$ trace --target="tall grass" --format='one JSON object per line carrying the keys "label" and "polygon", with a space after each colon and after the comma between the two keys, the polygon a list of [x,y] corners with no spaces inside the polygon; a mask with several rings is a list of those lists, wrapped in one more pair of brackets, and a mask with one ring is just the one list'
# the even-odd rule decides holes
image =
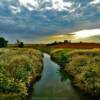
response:
{"label": "tall grass", "polygon": [[[95,95],[100,96],[100,49],[93,49],[89,50],[79,50],[65,51],[63,50],[59,52],[54,52],[54,54],[50,55],[53,57],[51,58],[57,59],[55,60],[59,62],[57,63],[61,62],[59,63],[63,65],[63,63],[64,63],[64,67],[65,71],[69,73],[69,74],[73,76],[74,81],[73,81],[76,86],[80,87],[80,89],[85,90],[87,92],[93,94],[91,95]],[[64,56],[63,55],[63,60],[62,57],[62,52]],[[65,64],[64,62],[65,61]]]}
{"label": "tall grass", "polygon": [[0,49],[0,94],[3,93],[17,93],[22,95],[26,95],[27,94],[27,90],[28,90],[26,85],[29,85],[31,81],[35,80],[36,77],[39,76],[42,70],[42,53],[40,51],[32,49],[20,49],[16,48],[14,49]]}

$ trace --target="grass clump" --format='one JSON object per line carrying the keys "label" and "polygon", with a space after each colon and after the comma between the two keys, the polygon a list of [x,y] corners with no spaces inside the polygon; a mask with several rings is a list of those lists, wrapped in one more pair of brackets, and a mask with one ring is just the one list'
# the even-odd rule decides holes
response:
{"label": "grass clump", "polygon": [[68,58],[68,52],[72,51],[72,49],[55,49],[53,50],[52,50],[50,54],[52,59],[57,62],[62,66],[63,66],[67,63],[69,59],[68,60],[69,56]]}
{"label": "grass clump", "polygon": [[28,88],[26,87],[31,84],[30,83],[36,79],[36,77],[40,76],[40,74],[42,70],[42,53],[40,51],[32,49],[27,49],[23,48],[25,49],[0,49],[0,94],[4,93],[5,94],[16,93],[20,95],[27,95]]}

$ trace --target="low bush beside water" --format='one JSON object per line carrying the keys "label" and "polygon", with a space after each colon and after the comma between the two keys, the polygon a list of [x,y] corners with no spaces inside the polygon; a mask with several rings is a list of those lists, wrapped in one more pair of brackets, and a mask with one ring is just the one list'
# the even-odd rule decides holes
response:
{"label": "low bush beside water", "polygon": [[58,62],[58,63],[63,65],[64,63],[64,68],[66,72],[70,74],[73,78],[73,84],[86,92],[92,94],[94,96],[100,96],[100,49],[93,49],[89,50],[76,50],[68,51],[64,50],[57,52],[52,53],[51,55],[54,60]]}
{"label": "low bush beside water", "polygon": [[50,52],[51,58],[63,66],[64,64],[65,66],[66,62],[68,62],[68,52],[72,50],[73,49],[63,49],[59,48],[61,49],[55,49]]}
{"label": "low bush beside water", "polygon": [[0,49],[0,99],[3,95],[1,94],[10,94],[12,93],[20,95],[18,96],[23,96],[27,95],[28,87],[26,86],[29,86],[31,82],[35,80],[36,78],[36,77],[40,76],[42,69],[42,58],[43,56],[41,52],[37,50],[31,49],[17,49],[19,48],[11,49],[2,49],[4,48]]}

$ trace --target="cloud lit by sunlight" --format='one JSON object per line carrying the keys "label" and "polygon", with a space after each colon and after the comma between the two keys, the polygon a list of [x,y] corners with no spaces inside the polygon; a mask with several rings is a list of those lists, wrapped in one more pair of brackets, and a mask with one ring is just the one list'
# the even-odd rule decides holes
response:
{"label": "cloud lit by sunlight", "polygon": [[71,40],[73,42],[78,42],[82,41],[85,42],[83,41],[88,42],[100,42],[98,41],[100,34],[100,29],[91,29],[89,30],[82,30],[75,32],[74,31],[72,35],[72,33],[67,34],[69,33],[65,34],[54,35],[43,37],[45,38],[38,39],[42,42],[40,43],[47,43],[57,41],[58,42],[59,41],[63,42],[61,41],[67,40]]}
{"label": "cloud lit by sunlight", "polygon": [[74,32],[77,39],[78,38],[86,38],[91,36],[100,35],[100,29],[93,29],[89,30],[83,30],[76,32]]}
{"label": "cloud lit by sunlight", "polygon": [[57,35],[53,35],[44,37],[39,39],[40,42],[41,40],[41,43],[47,43],[56,41],[59,42],[61,41],[62,42],[65,40],[71,40],[75,39],[75,38],[74,34],[65,34],[59,35],[61,34]]}

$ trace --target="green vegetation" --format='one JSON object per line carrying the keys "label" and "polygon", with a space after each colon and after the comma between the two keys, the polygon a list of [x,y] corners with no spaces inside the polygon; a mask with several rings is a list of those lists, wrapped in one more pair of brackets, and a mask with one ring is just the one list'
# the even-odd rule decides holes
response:
{"label": "green vegetation", "polygon": [[16,95],[23,96],[27,95],[28,87],[29,86],[31,82],[35,81],[36,78],[40,76],[42,69],[42,57],[43,57],[41,52],[37,50],[31,49],[17,49],[19,48],[11,49],[7,49],[1,48],[3,49],[0,49],[0,100],[2,100],[1,98],[3,95],[1,94],[8,94],[3,96],[6,97],[6,96],[11,94],[11,93]]}
{"label": "green vegetation", "polygon": [[68,57],[69,59],[68,54],[68,52],[72,51],[72,49],[63,49],[59,48],[61,49],[55,49],[50,52],[51,58],[62,66],[64,66],[68,61]]}
{"label": "green vegetation", "polygon": [[0,37],[0,48],[8,46],[7,45],[8,41],[3,38],[4,37]]}
{"label": "green vegetation", "polygon": [[52,59],[53,59],[61,65],[63,65],[66,72],[70,74],[73,78],[73,81],[74,85],[78,87],[82,90],[95,96],[100,96],[100,49],[93,49],[91,50],[73,50],[69,51],[67,50],[63,50],[51,53],[51,55]]}
{"label": "green vegetation", "polygon": [[22,48],[24,47],[24,43],[19,41],[18,39],[17,42],[17,47]]}

